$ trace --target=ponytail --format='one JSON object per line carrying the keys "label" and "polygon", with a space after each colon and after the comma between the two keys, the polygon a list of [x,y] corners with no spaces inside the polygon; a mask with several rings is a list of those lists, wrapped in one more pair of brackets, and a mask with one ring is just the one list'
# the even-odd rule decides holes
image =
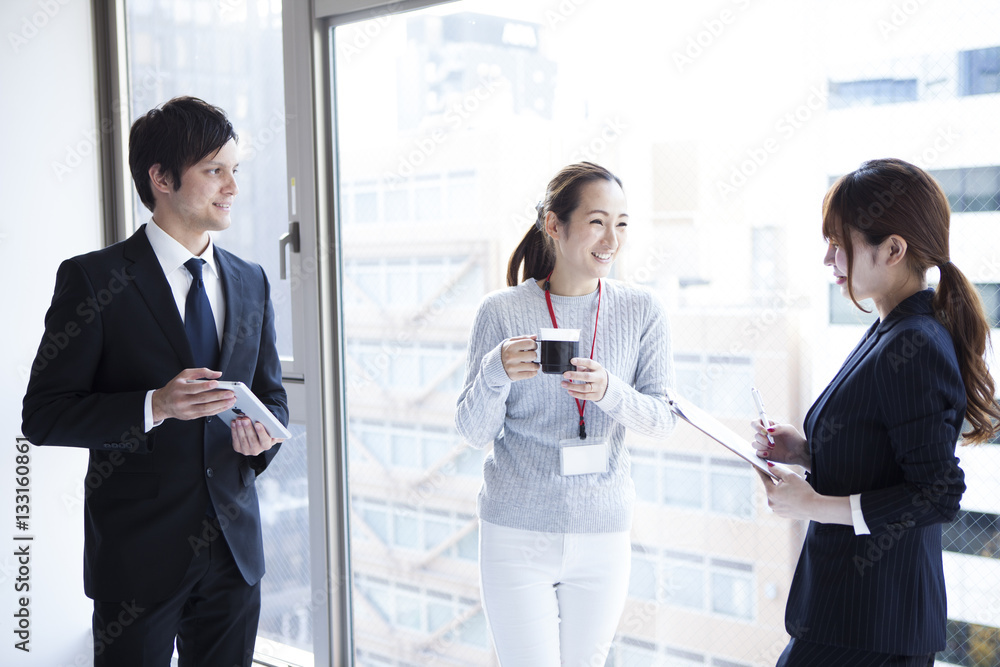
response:
{"label": "ponytail", "polygon": [[923,281],[929,268],[940,267],[940,279],[933,301],[935,316],[949,332],[954,345],[967,399],[967,420],[972,429],[963,434],[967,444],[983,443],[995,435],[1000,426],[1000,408],[994,395],[995,386],[984,357],[990,338],[989,326],[978,293],[968,279],[949,259],[950,206],[941,186],[925,171],[900,159],[887,158],[867,161],[858,169],[839,178],[828,191],[823,208],[823,232],[826,239],[840,242],[847,255],[849,295],[856,304],[851,283],[851,270],[855,255],[848,230],[858,231],[868,246],[876,247],[892,234],[906,239],[908,268]]}
{"label": "ponytail", "polygon": [[[542,224],[544,220],[543,208],[538,206],[538,217],[534,225],[530,228],[512,254],[508,263],[507,276],[507,286],[514,287],[529,278],[541,279],[547,276],[553,269],[555,263],[553,253],[548,243]],[[523,272],[519,280],[518,274],[523,263]]]}
{"label": "ponytail", "polygon": [[[529,278],[543,279],[555,269],[555,255],[552,242],[544,228],[545,217],[550,212],[556,215],[557,224],[567,224],[580,201],[580,191],[585,183],[601,180],[613,181],[622,187],[622,181],[607,169],[594,163],[584,161],[567,166],[558,172],[549,183],[543,201],[538,204],[536,220],[510,257],[507,273],[507,286],[514,287]],[[523,271],[519,280],[518,274],[523,263]]]}
{"label": "ponytail", "polygon": [[989,326],[979,294],[963,273],[948,260],[940,266],[940,280],[935,295],[933,305],[936,316],[950,333],[954,344],[967,398],[967,419],[972,429],[962,434],[969,444],[979,444],[988,440],[995,434],[1000,418],[1000,407],[994,398],[995,384],[983,357],[989,340]]}

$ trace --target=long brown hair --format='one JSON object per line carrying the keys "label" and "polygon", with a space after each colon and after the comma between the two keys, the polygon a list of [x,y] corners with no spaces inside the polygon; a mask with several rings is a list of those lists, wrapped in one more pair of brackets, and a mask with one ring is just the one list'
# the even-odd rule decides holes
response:
{"label": "long brown hair", "polygon": [[510,257],[507,273],[507,286],[515,286],[527,278],[543,279],[551,273],[555,265],[555,258],[552,240],[544,230],[544,220],[549,210],[555,214],[560,224],[567,224],[580,201],[580,191],[586,183],[601,180],[613,181],[622,187],[621,179],[605,168],[593,163],[584,161],[564,167],[549,182],[544,199],[538,204],[536,221],[525,235]]}
{"label": "long brown hair", "polygon": [[878,246],[891,235],[897,235],[906,240],[908,268],[922,278],[930,267],[939,267],[940,279],[933,301],[935,316],[949,332],[954,344],[967,398],[967,418],[972,430],[962,434],[968,443],[977,444],[992,438],[999,427],[1000,409],[994,396],[995,385],[983,356],[990,339],[989,326],[979,294],[964,274],[950,261],[949,244],[950,210],[947,198],[938,183],[922,169],[899,159],[879,159],[865,162],[856,170],[838,179],[826,194],[823,206],[823,235],[841,245],[847,256],[847,289],[852,301],[861,309],[851,285],[854,251],[850,230],[858,231],[869,246]]}

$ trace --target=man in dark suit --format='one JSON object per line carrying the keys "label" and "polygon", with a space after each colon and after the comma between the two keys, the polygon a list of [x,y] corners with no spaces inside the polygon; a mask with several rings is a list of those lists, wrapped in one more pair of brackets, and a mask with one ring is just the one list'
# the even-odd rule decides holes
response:
{"label": "man in dark suit", "polygon": [[275,455],[280,440],[270,437],[263,425],[238,418],[230,426],[216,416],[236,404],[233,391],[219,390],[217,380],[243,381],[283,423],[287,423],[286,395],[282,386],[268,282],[262,269],[215,246],[209,233],[230,227],[230,208],[238,191],[236,136],[223,111],[196,98],[175,98],[137,120],[130,129],[129,164],[140,199],[152,212],[152,219],[127,240],[62,262],[23,404],[23,432],[33,444],[84,447],[90,450],[86,481],[84,578],[86,594],[94,600],[93,623],[95,666],[160,667],[170,664],[175,638],[182,665],[225,667],[250,664],[260,611],[260,580],[264,572],[261,526],[255,480]]}

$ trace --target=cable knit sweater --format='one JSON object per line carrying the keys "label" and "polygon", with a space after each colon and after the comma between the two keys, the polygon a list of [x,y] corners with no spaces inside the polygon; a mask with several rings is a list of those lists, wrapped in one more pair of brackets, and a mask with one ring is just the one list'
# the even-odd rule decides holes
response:
{"label": "cable knit sweater", "polygon": [[[666,438],[677,422],[665,399],[665,390],[674,384],[674,371],[667,319],[663,307],[650,293],[613,280],[604,280],[594,358],[608,371],[608,388],[602,400],[586,402],[585,417],[588,438],[606,438],[609,443],[609,461],[607,473],[563,476],[560,471],[559,440],[578,437],[578,415],[576,403],[560,385],[562,375],[539,374],[533,378],[512,383],[503,367],[501,357],[502,341],[515,336],[533,334],[552,326],[543,289],[531,278],[519,285],[487,294],[479,308],[470,337],[465,385],[457,404],[456,423],[459,433],[474,447],[494,446],[484,465],[484,483],[477,502],[480,519],[508,527],[537,531],[565,533],[596,533],[630,531],[635,492],[630,473],[630,457],[624,445],[625,428],[653,437]],[[590,357],[598,292],[578,297],[551,296],[559,328],[580,328],[580,357]]]}

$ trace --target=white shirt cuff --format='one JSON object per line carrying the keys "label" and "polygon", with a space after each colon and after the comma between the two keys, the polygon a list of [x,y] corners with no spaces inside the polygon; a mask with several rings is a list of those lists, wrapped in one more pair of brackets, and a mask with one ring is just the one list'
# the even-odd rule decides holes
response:
{"label": "white shirt cuff", "polygon": [[164,422],[162,420],[158,422],[153,422],[152,397],[154,390],[151,390],[147,392],[144,403],[144,432],[147,433]]}
{"label": "white shirt cuff", "polygon": [[861,506],[861,494],[851,494],[850,500],[854,530],[856,535],[867,535],[871,533],[865,521]]}

